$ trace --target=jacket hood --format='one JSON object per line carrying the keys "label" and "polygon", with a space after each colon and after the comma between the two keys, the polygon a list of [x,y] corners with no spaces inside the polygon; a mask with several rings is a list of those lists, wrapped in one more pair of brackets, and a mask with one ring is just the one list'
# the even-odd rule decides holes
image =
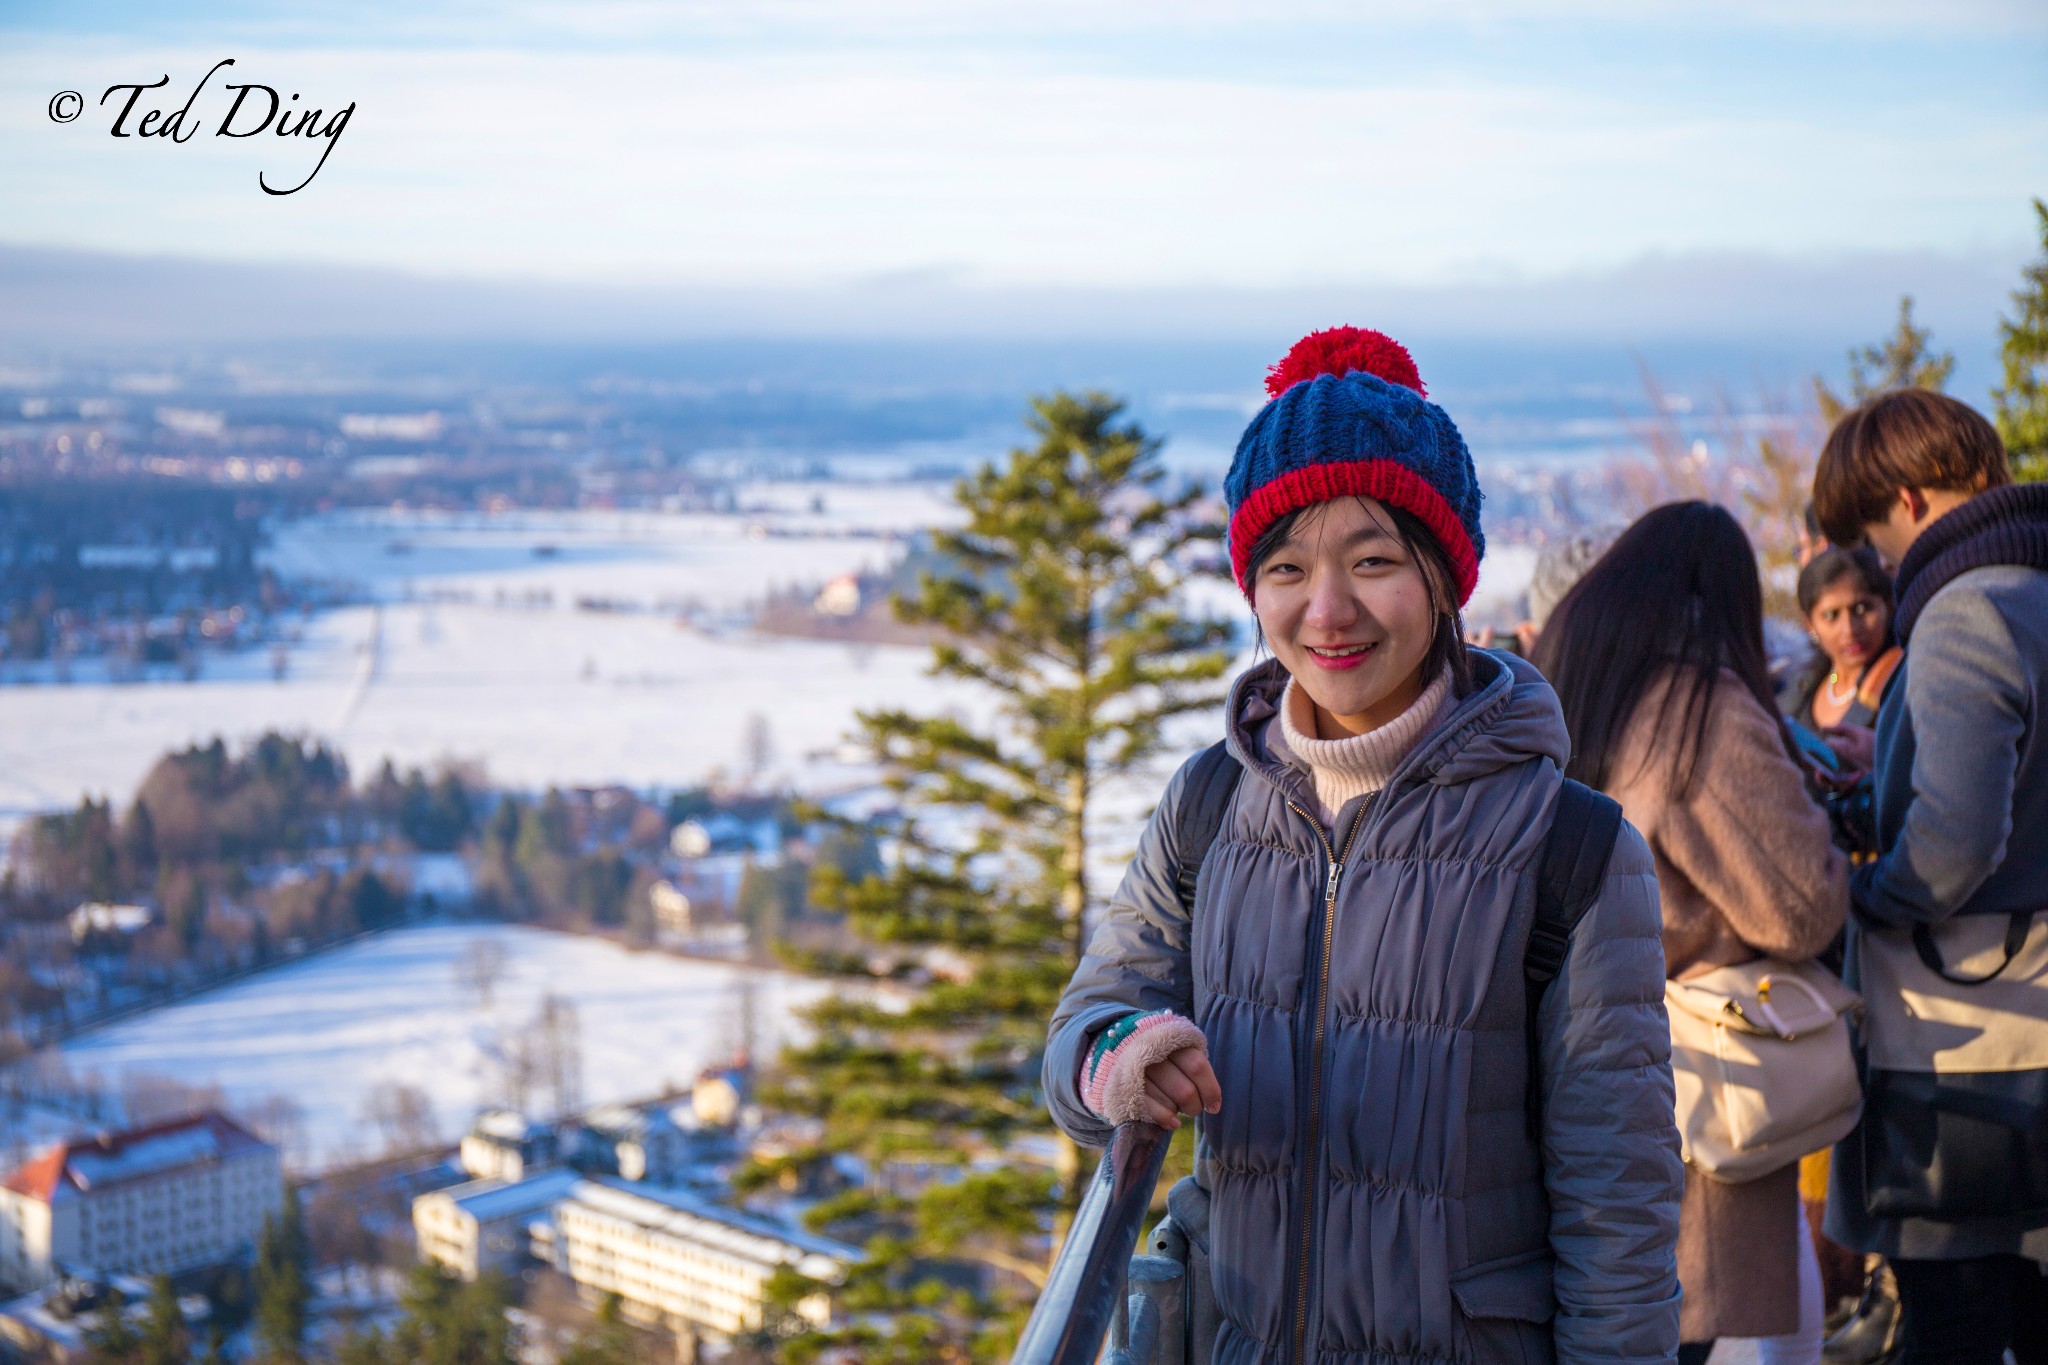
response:
{"label": "jacket hood", "polygon": [[[1513,654],[1469,648],[1475,686],[1419,744],[1398,769],[1389,786],[1420,782],[1449,786],[1469,782],[1537,758],[1549,758],[1562,770],[1570,758],[1571,744],[1556,694],[1534,665]],[[1268,659],[1240,674],[1230,689],[1226,709],[1226,746],[1245,767],[1286,792],[1294,788],[1298,774],[1269,754],[1262,740],[1263,724],[1275,715],[1290,675],[1277,659]]]}

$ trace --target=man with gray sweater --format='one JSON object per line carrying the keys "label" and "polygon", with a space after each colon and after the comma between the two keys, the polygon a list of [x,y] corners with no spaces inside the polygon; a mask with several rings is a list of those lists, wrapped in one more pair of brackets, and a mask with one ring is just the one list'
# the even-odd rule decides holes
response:
{"label": "man with gray sweater", "polygon": [[1904,1307],[1904,1360],[1995,1365],[2009,1348],[2020,1365],[2048,1361],[2048,918],[2048,485],[2014,485],[2000,437],[1978,412],[1939,393],[1910,389],[1885,394],[1844,415],[1827,437],[1813,491],[1821,528],[1837,544],[1867,541],[1897,570],[1897,633],[1908,654],[1872,731],[1837,731],[1831,737],[1850,765],[1873,769],[1881,854],[1853,872],[1845,975],[1864,996],[1865,1112],[1859,1128],[1835,1148],[1826,1230],[1838,1241],[1891,1259]]}

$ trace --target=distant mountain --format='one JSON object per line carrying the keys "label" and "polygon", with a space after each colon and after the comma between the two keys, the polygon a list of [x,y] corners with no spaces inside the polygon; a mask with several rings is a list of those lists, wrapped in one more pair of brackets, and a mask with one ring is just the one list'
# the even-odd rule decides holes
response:
{"label": "distant mountain", "polygon": [[40,247],[0,246],[0,348],[356,339],[645,342],[737,337],[859,340],[973,338],[994,341],[1203,341],[1248,343],[1263,350],[1310,327],[1355,320],[1420,340],[1524,343],[1551,340],[1624,348],[1678,342],[1811,350],[1831,354],[1887,331],[1900,293],[1915,294],[1919,316],[1972,367],[1990,352],[1996,316],[2021,264],[2000,254],[1859,256],[1826,260],[1734,255],[1652,257],[1609,271],[1540,280],[1501,279],[1432,286],[1349,284],[1268,290],[1198,287],[1136,290],[974,286],[936,275],[895,276],[826,287],[788,289],[556,283],[419,277],[381,269],[113,255]]}

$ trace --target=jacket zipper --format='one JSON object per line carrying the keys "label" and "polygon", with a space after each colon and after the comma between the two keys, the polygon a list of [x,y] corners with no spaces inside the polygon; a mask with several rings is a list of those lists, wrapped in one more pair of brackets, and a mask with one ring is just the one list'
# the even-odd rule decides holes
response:
{"label": "jacket zipper", "polygon": [[1297,1365],[1305,1360],[1305,1334],[1317,1179],[1320,1169],[1320,1122],[1322,1067],[1327,1015],[1327,996],[1337,892],[1344,857],[1348,857],[1364,818],[1365,805],[1354,816],[1340,856],[1320,822],[1289,799],[1286,805],[1311,823],[1329,858],[1324,897],[1325,913],[1321,944],[1315,1021],[1311,1058],[1311,1096],[1306,1149],[1309,1165],[1299,1253],[1293,1358]]}

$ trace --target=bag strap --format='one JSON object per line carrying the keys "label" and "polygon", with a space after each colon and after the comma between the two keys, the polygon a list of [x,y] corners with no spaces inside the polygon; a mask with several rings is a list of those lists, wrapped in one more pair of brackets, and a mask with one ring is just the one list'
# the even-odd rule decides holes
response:
{"label": "bag strap", "polygon": [[1176,888],[1183,911],[1192,919],[1200,870],[1207,852],[1219,832],[1229,803],[1243,771],[1242,766],[1229,752],[1224,741],[1217,741],[1197,757],[1190,771],[1176,815],[1176,834],[1180,857],[1176,875]]}
{"label": "bag strap", "polygon": [[1954,975],[1947,970],[1931,933],[1931,926],[1924,922],[1915,924],[1912,936],[1917,955],[1925,966],[1943,979],[1955,984],[1969,986],[1984,984],[1998,977],[2010,966],[2024,946],[2029,935],[2035,910],[2012,911],[2008,921],[2004,942],[2004,958],[1997,968],[1982,976],[1968,977]]}
{"label": "bag strap", "polygon": [[1524,958],[1528,1079],[1526,1094],[1528,1130],[1533,1139],[1540,1131],[1541,1085],[1537,1016],[1546,989],[1563,968],[1575,928],[1597,898],[1622,824],[1622,807],[1611,798],[1568,777],[1561,784],[1537,874],[1535,910]]}
{"label": "bag strap", "polygon": [[1874,712],[1879,708],[1886,688],[1897,668],[1904,658],[1904,650],[1894,645],[1874,661],[1866,670],[1858,685],[1856,697]]}

